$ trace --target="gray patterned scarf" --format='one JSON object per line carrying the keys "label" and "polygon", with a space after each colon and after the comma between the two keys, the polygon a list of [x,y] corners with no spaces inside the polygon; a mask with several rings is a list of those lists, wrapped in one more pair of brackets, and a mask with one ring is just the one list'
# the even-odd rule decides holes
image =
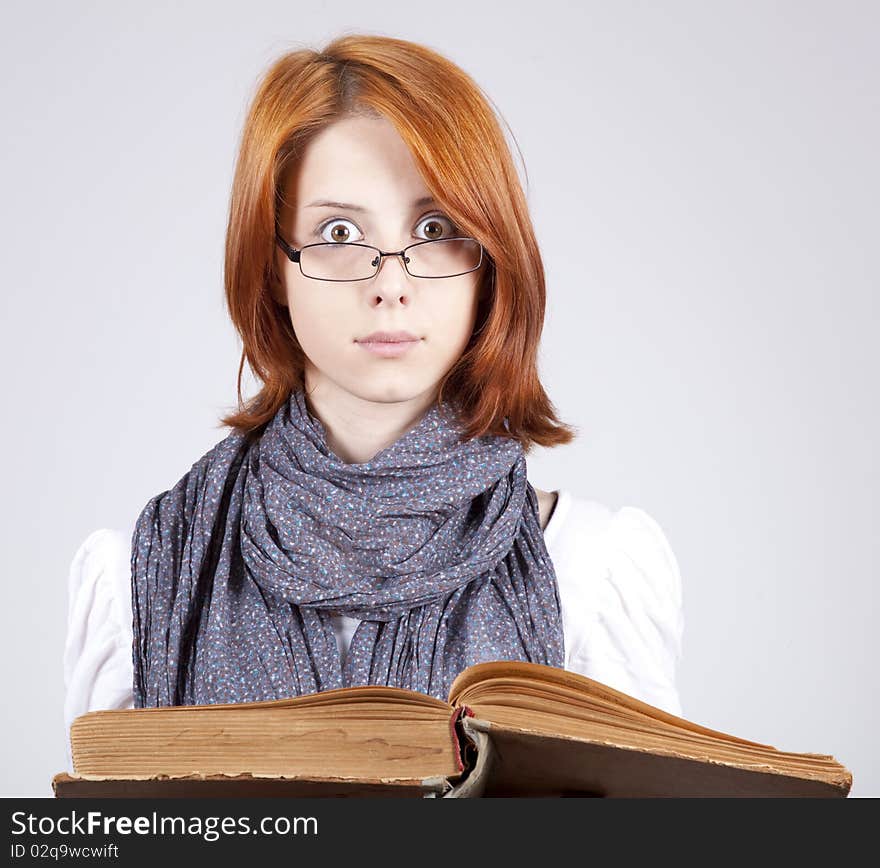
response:
{"label": "gray patterned scarf", "polygon": [[[499,659],[524,660],[563,667],[564,644],[556,575],[539,525],[537,496],[527,479],[525,455],[516,439],[489,435],[460,442],[458,425],[434,404],[413,428],[364,464],[346,464],[328,449],[323,424],[309,412],[303,391],[296,389],[257,439],[234,431],[209,451],[171,489],[151,498],[139,516],[132,540],[134,707],[262,701],[362,684],[396,685],[446,699],[453,678],[470,664]],[[337,613],[360,619],[343,667],[329,616]]]}

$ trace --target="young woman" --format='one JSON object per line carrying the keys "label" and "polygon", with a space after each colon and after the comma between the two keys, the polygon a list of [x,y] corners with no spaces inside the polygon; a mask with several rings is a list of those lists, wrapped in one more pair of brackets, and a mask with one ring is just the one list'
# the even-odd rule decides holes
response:
{"label": "young woman", "polygon": [[[277,60],[261,83],[247,117],[232,194],[225,265],[227,306],[243,342],[237,413],[221,420],[232,430],[174,485],[148,501],[131,533],[103,528],[89,535],[73,558],[69,578],[70,610],[65,654],[66,724],[91,709],[265,700],[358,684],[394,684],[445,698],[455,674],[482,660],[521,659],[578,671],[674,713],[681,713],[675,680],[683,623],[678,565],[658,523],[637,507],[610,508],[566,490],[539,492],[527,480],[525,456],[532,446],[570,443],[573,429],[559,422],[537,376],[536,360],[545,307],[544,273],[522,190],[498,121],[478,86],[459,68],[423,46],[389,37],[348,35],[319,51],[294,51]],[[242,401],[241,374],[246,359],[262,386],[256,397]]]}

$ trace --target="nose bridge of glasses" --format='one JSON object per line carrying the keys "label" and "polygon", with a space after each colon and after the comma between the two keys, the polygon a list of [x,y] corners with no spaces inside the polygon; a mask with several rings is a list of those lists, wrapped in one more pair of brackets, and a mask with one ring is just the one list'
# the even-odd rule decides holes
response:
{"label": "nose bridge of glasses", "polygon": [[373,260],[373,264],[376,268],[377,275],[379,273],[386,259],[390,258],[399,260],[400,266],[404,272],[408,273],[406,266],[406,262],[408,258],[406,255],[406,249],[394,252],[386,252],[382,251],[378,248],[373,248],[378,252]]}

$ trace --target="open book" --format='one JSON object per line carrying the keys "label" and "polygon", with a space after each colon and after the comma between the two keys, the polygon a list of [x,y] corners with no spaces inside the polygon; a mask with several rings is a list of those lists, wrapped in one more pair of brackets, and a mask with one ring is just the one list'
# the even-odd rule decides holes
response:
{"label": "open book", "polygon": [[451,685],[448,702],[413,690],[375,685],[344,688],[264,702],[93,711],[74,719],[70,734],[74,774],[60,773],[51,781],[56,797],[245,796],[406,796],[431,797],[526,796],[774,796],[845,797],[851,788],[852,774],[830,755],[790,752],[715,731],[670,714],[575,672],[528,662],[498,661],[476,664],[461,672]]}

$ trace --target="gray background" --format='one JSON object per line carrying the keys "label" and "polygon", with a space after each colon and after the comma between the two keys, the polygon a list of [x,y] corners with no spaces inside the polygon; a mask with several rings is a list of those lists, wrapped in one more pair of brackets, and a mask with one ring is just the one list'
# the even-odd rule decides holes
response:
{"label": "gray background", "polygon": [[129,529],[147,499],[171,485],[224,434],[216,418],[234,404],[239,345],[222,305],[222,251],[234,157],[246,106],[266,65],[286,49],[319,45],[341,32],[368,31],[425,42],[463,66],[491,96],[513,131],[524,158],[529,201],[548,270],[549,308],[541,354],[542,378],[563,419],[582,428],[573,446],[533,453],[529,475],[535,485],[647,510],[663,526],[682,569],[686,623],[679,683],[685,715],[709,726],[789,750],[832,753],[854,772],[853,796],[880,796],[877,683],[878,543],[878,160],[878,3],[841,3],[541,3],[530,9],[490,3],[331,3],[19,3],[7,8],[0,43],[2,106],[3,367],[5,378],[3,540],[6,598],[0,611],[7,710],[0,720],[4,749],[2,795],[51,796],[50,779],[64,764],[62,649],[66,627],[68,565],[79,543],[99,526]]}

